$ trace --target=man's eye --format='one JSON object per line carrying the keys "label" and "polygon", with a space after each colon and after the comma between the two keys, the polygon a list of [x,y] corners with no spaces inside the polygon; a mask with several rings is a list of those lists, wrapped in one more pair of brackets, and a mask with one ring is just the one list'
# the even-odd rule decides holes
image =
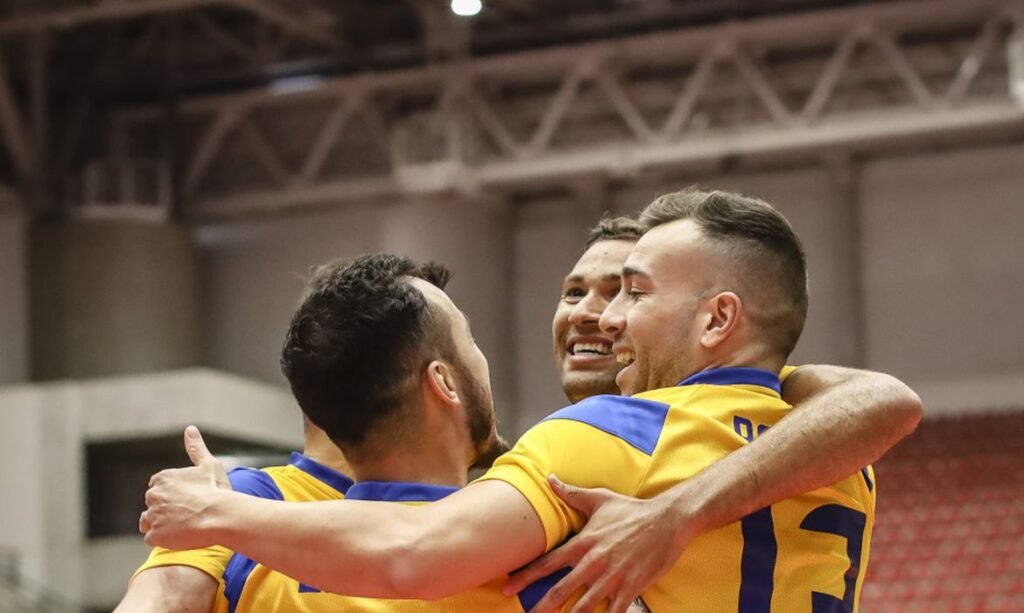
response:
{"label": "man's eye", "polygon": [[583,298],[586,294],[586,292],[580,288],[571,288],[563,291],[563,299],[569,302],[574,302],[578,301]]}
{"label": "man's eye", "polygon": [[622,290],[621,286],[616,286],[613,288],[611,288],[605,293],[605,297],[610,301],[614,299]]}

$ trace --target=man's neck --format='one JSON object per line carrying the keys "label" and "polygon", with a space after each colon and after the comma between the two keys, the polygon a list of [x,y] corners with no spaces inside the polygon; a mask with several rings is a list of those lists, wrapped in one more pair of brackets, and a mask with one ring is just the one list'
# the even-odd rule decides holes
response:
{"label": "man's neck", "polygon": [[330,468],[348,476],[352,476],[352,469],[341,450],[329,439],[323,431],[313,427],[306,427],[305,442],[303,450],[304,455],[320,464]]}
{"label": "man's neck", "polygon": [[392,452],[386,455],[370,453],[350,453],[353,478],[357,481],[384,481],[421,483],[457,487],[464,487],[467,482],[468,467],[464,460],[449,453],[433,453],[421,450],[407,450],[403,452]]}
{"label": "man's neck", "polygon": [[785,358],[766,351],[762,348],[753,346],[748,346],[735,351],[707,357],[699,368],[685,376],[680,378],[680,380],[697,373],[717,368],[737,367],[756,368],[776,373],[780,372],[785,363]]}

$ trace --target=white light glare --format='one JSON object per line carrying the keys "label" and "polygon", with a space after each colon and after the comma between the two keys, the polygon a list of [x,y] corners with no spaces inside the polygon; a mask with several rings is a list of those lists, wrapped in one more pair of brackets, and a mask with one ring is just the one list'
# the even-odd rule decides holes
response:
{"label": "white light glare", "polygon": [[481,11],[482,7],[481,0],[451,0],[451,10],[457,15],[466,17],[475,16]]}
{"label": "white light glare", "polygon": [[272,80],[269,84],[269,88],[273,93],[282,94],[286,94],[312,90],[318,88],[322,83],[323,79],[316,75],[301,75],[297,76],[284,77]]}

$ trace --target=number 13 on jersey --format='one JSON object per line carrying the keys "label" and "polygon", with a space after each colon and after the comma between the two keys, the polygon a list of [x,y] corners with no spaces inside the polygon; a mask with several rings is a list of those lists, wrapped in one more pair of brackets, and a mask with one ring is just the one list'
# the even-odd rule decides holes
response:
{"label": "number 13 on jersey", "polygon": [[[812,588],[806,593],[812,613],[852,613],[856,599],[857,581],[860,573],[867,516],[862,512],[837,504],[825,504],[814,508],[802,518],[799,524],[800,530],[826,534],[845,540],[845,556],[849,564],[844,576],[844,590],[841,598]],[[779,546],[771,507],[766,507],[741,519],[743,543],[738,613],[769,613],[775,588],[775,577]],[[802,599],[802,595],[795,596]]]}

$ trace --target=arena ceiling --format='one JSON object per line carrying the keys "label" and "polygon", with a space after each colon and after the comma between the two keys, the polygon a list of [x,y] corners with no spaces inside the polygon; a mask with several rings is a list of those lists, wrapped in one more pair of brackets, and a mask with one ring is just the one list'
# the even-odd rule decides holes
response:
{"label": "arena ceiling", "polygon": [[868,2],[861,0],[630,0],[485,0],[483,12],[471,19],[453,16],[446,0],[10,0],[0,3],[0,31],[10,79],[23,85],[30,79],[33,39],[45,38],[53,95],[74,95],[85,89],[108,100],[139,102],[156,100],[168,95],[229,90],[298,75],[334,75],[417,66],[462,53],[474,57],[702,25]]}
{"label": "arena ceiling", "polygon": [[[1014,78],[1005,58],[1012,32],[1024,30],[1024,12],[1017,0],[829,0],[483,0],[483,12],[472,18],[455,17],[446,0],[5,0],[0,5],[0,180],[41,210],[66,208],[69,202],[148,199],[198,211],[204,202],[320,202],[372,194],[476,189],[491,185],[505,189],[597,173],[632,177],[657,168],[764,155],[873,146],[903,132],[920,136],[945,131],[960,139],[965,130],[1007,134],[1021,122],[1008,85]],[[235,159],[242,171],[217,165]]]}

